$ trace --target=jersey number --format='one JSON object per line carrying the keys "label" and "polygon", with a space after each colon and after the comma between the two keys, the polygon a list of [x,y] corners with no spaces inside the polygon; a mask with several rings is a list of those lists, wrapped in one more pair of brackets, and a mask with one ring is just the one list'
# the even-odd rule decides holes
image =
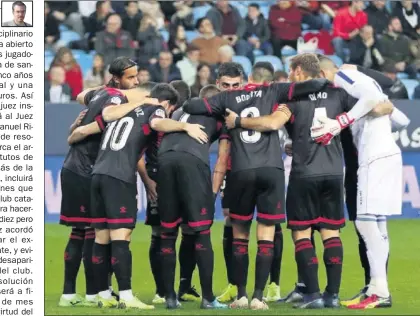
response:
{"label": "jersey number", "polygon": [[117,121],[112,122],[107,129],[102,145],[101,150],[105,150],[109,141],[110,145],[110,149],[114,151],[118,151],[122,149],[126,144],[127,140],[132,129],[134,124],[133,118],[129,117],[125,117]]}
{"label": "jersey number", "polygon": [[[259,141],[261,137],[261,133],[257,131],[250,130],[246,130],[242,132],[241,131],[240,136],[241,140],[246,143],[255,143]],[[259,117],[260,115],[259,109],[255,107],[251,107],[243,110],[240,114],[241,117]]]}

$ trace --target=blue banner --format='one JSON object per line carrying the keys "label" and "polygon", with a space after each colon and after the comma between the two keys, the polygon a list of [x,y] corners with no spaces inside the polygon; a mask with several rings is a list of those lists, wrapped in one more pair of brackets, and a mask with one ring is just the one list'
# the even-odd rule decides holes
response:
{"label": "blue banner", "polygon": [[[420,218],[420,188],[419,184],[420,174],[420,152],[405,152],[403,155],[404,168],[403,203],[403,214],[396,218]],[[45,222],[58,223],[59,219],[61,199],[60,170],[64,160],[64,156],[45,156]],[[144,220],[145,216],[146,200],[146,194],[143,185],[138,178],[138,207],[139,211],[138,216],[139,220]],[[219,199],[216,202],[216,219],[223,219],[222,212]],[[285,158],[286,178],[286,185],[288,182],[288,176],[290,169],[291,158]],[[211,153],[211,166],[213,167],[216,161],[217,155]]]}

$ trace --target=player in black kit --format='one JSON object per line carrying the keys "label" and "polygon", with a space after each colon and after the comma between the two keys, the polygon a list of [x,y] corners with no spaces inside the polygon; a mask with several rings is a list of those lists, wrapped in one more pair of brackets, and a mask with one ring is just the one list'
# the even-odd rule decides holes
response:
{"label": "player in black kit", "polygon": [[[87,106],[87,110],[83,111],[83,116],[79,116],[77,124],[73,124],[69,141],[71,146],[61,171],[61,181],[62,195],[60,224],[73,227],[65,252],[65,277],[63,294],[60,299],[59,306],[63,307],[80,305],[85,306],[91,306],[96,304],[96,295],[91,258],[93,245],[95,237],[94,230],[89,227],[91,221],[90,206],[90,188],[92,167],[97,156],[101,137],[100,133],[105,124],[100,114],[104,105],[116,105],[127,102],[125,96],[111,87],[119,87],[123,89],[128,89],[137,85],[137,64],[124,56],[113,61],[110,67],[110,72],[114,75],[111,81],[104,89],[89,89],[79,94],[78,101]],[[82,257],[82,253],[85,270],[86,284],[86,299],[82,298],[76,294],[76,279]],[[98,127],[97,135],[83,134],[86,138],[76,144],[74,136],[92,123]]]}
{"label": "player in black kit", "polygon": [[[275,228],[275,224],[284,222],[285,218],[284,207],[284,169],[278,132],[263,133],[239,129],[235,129],[229,133],[232,141],[231,150],[232,159],[231,182],[231,189],[232,199],[237,202],[230,205],[230,217],[232,221],[234,238],[233,247],[235,270],[235,278],[238,289],[238,298],[231,304],[231,308],[248,308],[248,301],[246,290],[249,260],[248,252],[249,230],[253,215],[255,206],[257,206],[257,220],[258,252],[256,260],[256,278],[253,299],[250,305],[251,309],[269,309],[262,299],[263,291],[269,275],[273,256],[273,243]],[[208,114],[220,117],[225,114],[226,109],[240,113],[240,117],[267,115],[272,113],[279,102],[284,102],[294,97],[317,91],[324,86],[326,80],[312,81],[294,84],[282,83],[267,84],[272,78],[272,74],[264,67],[254,67],[252,74],[249,78],[250,83],[241,90],[223,92],[211,98],[205,99],[193,99],[184,105],[184,110],[191,114]]]}
{"label": "player in black kit", "polygon": [[[226,123],[228,127],[237,126],[248,128],[261,132],[273,130],[277,130],[287,122],[286,128],[293,143],[293,157],[286,202],[288,226],[293,232],[293,238],[295,242],[295,255],[299,273],[302,277],[307,289],[303,303],[294,306],[298,308],[310,308],[339,307],[338,295],[341,279],[343,252],[339,231],[345,224],[343,204],[343,155],[340,140],[336,139],[328,146],[320,146],[311,139],[310,132],[314,119],[319,115],[334,117],[345,111],[349,111],[356,102],[343,89],[335,88],[326,83],[323,89],[300,99],[280,105],[275,113],[257,118],[241,118],[231,113]],[[318,77],[320,73],[319,62],[315,54],[302,54],[292,59],[289,77],[291,81],[298,82]],[[327,272],[327,288],[321,297],[318,281],[318,260],[310,239],[313,228],[319,229],[324,245],[324,260]]]}
{"label": "player in black kit", "polygon": [[214,199],[209,162],[209,149],[212,143],[220,138],[223,132],[222,122],[209,116],[186,114],[181,107],[173,113],[172,118],[177,121],[199,124],[205,127],[209,142],[205,144],[201,144],[184,134],[178,133],[165,134],[159,149],[158,172],[158,179],[159,213],[161,220],[162,235],[161,244],[161,254],[165,284],[165,293],[167,308],[172,309],[179,307],[174,288],[176,257],[176,250],[175,246],[178,232],[178,228],[181,223],[186,223],[194,234],[195,256],[198,265],[203,298],[201,304],[202,309],[218,309],[229,307],[218,302],[213,293],[212,283],[214,263],[214,256],[210,236],[210,230],[214,217]]}

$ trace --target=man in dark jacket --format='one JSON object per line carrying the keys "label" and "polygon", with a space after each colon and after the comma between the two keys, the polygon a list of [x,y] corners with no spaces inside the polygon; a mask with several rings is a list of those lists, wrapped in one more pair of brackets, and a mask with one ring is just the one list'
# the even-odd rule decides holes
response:
{"label": "man in dark jacket", "polygon": [[248,7],[248,14],[245,20],[246,29],[243,37],[248,43],[252,49],[259,49],[263,51],[267,55],[273,55],[273,49],[270,40],[271,34],[269,26],[267,21],[261,13],[259,5],[256,3],[251,3]]}
{"label": "man in dark jacket", "polygon": [[60,23],[63,23],[82,36],[84,35],[84,27],[81,15],[79,12],[78,5],[77,1],[47,1],[52,14]]}
{"label": "man in dark jacket", "polygon": [[155,82],[164,83],[168,83],[174,80],[182,80],[181,76],[180,71],[177,66],[173,64],[173,58],[171,52],[166,51],[162,51],[159,55],[159,59],[157,63],[151,66],[150,69],[151,81]]}
{"label": "man in dark jacket", "polygon": [[141,20],[143,16],[142,12],[139,10],[138,5],[138,1],[127,1],[125,4],[125,12],[121,14],[122,22],[122,28],[130,33],[133,39],[136,39],[140,24]]}
{"label": "man in dark jacket", "polygon": [[111,7],[108,1],[96,1],[96,10],[87,19],[85,27],[88,34],[88,46],[89,50],[93,50],[94,48],[96,37],[96,33],[100,32],[104,30],[106,21],[111,12]]}
{"label": "man in dark jacket", "polygon": [[368,24],[372,26],[376,34],[383,34],[387,29],[391,16],[386,7],[386,1],[380,0],[375,0],[369,4],[365,11],[368,17]]}
{"label": "man in dark jacket", "polygon": [[373,28],[369,25],[365,25],[365,26],[361,28],[359,35],[350,40],[349,46],[350,52],[350,63],[358,65],[367,68],[371,68],[377,70],[379,70],[380,65],[384,64],[384,59],[381,54],[378,48],[378,44],[375,37]]}
{"label": "man in dark jacket", "polygon": [[393,83],[391,87],[385,91],[383,92],[388,95],[389,99],[393,100],[398,99],[409,99],[408,92],[405,86],[401,80],[397,78],[397,72],[393,64],[388,62],[384,64],[382,68],[382,72],[390,79],[391,79]]}
{"label": "man in dark jacket", "polygon": [[216,35],[228,40],[230,46],[234,48],[237,55],[246,56],[252,61],[253,59],[253,54],[247,42],[243,39],[245,31],[245,20],[241,16],[239,12],[236,8],[229,4],[229,1],[225,0],[218,0],[213,8],[209,10],[206,16],[212,23]]}

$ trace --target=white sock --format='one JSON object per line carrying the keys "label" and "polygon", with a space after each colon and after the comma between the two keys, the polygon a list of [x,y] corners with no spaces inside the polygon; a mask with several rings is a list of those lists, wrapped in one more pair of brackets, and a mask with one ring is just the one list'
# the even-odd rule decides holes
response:
{"label": "white sock", "polygon": [[69,300],[73,299],[76,295],[75,293],[71,294],[62,294],[62,297],[67,300]]}
{"label": "white sock", "polygon": [[386,267],[387,257],[388,259],[389,246],[386,238],[384,238],[382,233],[379,228],[376,215],[359,215],[356,220],[356,226],[359,232],[362,236],[366,244],[368,258],[370,266],[370,272],[372,280],[366,294],[369,296],[375,294],[381,297],[388,297],[389,293],[387,281]]}
{"label": "white sock", "polygon": [[109,289],[108,290],[102,291],[98,293],[99,296],[104,299],[110,299],[112,297],[111,292]]}
{"label": "white sock", "polygon": [[96,294],[94,295],[87,295],[87,293],[85,297],[86,301],[94,301],[97,295]]}
{"label": "white sock", "polygon": [[131,288],[130,290],[126,290],[122,291],[119,292],[120,299],[122,299],[128,301],[132,300],[134,298]]}

